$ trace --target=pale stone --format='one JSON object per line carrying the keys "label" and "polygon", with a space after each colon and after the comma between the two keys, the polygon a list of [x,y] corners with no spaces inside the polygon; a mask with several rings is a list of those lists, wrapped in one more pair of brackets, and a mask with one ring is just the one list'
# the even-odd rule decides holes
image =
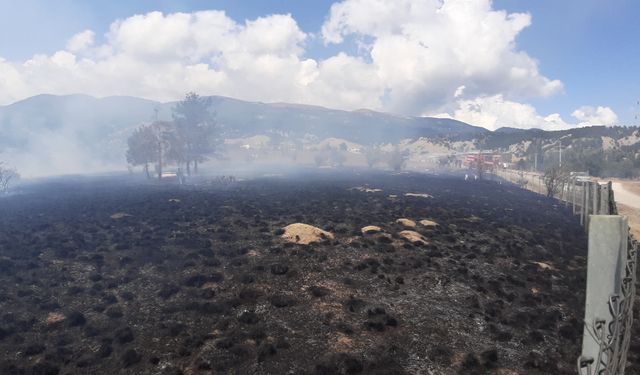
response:
{"label": "pale stone", "polygon": [[404,218],[400,218],[396,220],[396,224],[397,223],[409,228],[415,228],[416,226],[416,222],[410,219]]}
{"label": "pale stone", "polygon": [[310,225],[302,223],[296,223],[288,225],[284,229],[284,233],[282,237],[285,241],[306,245],[315,242],[319,242],[325,239],[333,239],[334,235],[331,233]]}
{"label": "pale stone", "polygon": [[132,215],[122,212],[117,212],[119,213],[115,213],[110,216],[113,219],[121,219],[127,217],[131,217]]}
{"label": "pale stone", "polygon": [[405,196],[410,197],[430,198],[433,198],[433,196],[429,194],[425,193],[406,193]]}
{"label": "pale stone", "polygon": [[361,229],[362,234],[373,234],[377,233],[382,232],[382,229],[378,226],[372,225],[368,225],[370,226],[366,226]]}
{"label": "pale stone", "polygon": [[51,325],[59,323],[65,320],[66,318],[63,314],[56,312],[48,313],[45,323]]}
{"label": "pale stone", "polygon": [[415,244],[416,243],[426,244],[427,242],[425,238],[419,233],[414,231],[409,230],[405,230],[400,232],[399,235],[403,238]]}
{"label": "pale stone", "polygon": [[429,227],[434,227],[440,225],[434,221],[429,220],[425,219],[422,220],[419,221],[419,222],[422,226]]}

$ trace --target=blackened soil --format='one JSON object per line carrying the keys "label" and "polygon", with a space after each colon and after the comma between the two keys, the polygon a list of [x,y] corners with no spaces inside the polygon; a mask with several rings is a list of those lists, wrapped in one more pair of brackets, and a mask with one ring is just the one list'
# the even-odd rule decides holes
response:
{"label": "blackened soil", "polygon": [[[586,237],[569,210],[537,195],[492,182],[467,183],[458,178],[415,175],[355,174],[348,176],[312,176],[244,181],[230,187],[203,186],[124,186],[115,181],[60,183],[32,187],[25,194],[0,200],[0,374],[428,374],[545,374],[573,374],[581,338],[585,279]],[[286,244],[278,237],[281,228],[296,221],[310,224],[335,233],[335,240],[308,246]],[[416,227],[430,244],[417,246],[403,241],[396,234],[404,229],[394,221],[401,217],[417,220],[428,218],[441,224],[434,228]],[[376,224],[391,236],[361,234],[360,227]],[[368,193],[349,188],[367,184],[384,192]],[[404,196],[406,192],[431,193],[432,199]]]}

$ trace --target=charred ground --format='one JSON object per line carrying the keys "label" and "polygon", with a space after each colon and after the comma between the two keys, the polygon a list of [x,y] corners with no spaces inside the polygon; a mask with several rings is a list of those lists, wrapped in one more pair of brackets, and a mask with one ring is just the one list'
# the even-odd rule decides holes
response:
{"label": "charred ground", "polygon": [[[351,173],[253,179],[226,186],[205,183],[189,187],[129,184],[109,179],[50,183],[31,186],[21,195],[0,199],[0,374],[146,373],[151,374],[421,374],[432,372],[446,374],[573,374],[581,340],[585,277],[586,235],[568,210],[553,201],[516,188],[491,182],[468,182],[456,177]],[[335,239],[307,246],[285,243],[280,238],[282,227],[300,221],[334,233]],[[404,229],[395,219],[433,219],[439,226],[414,228],[429,241],[425,246],[406,242],[397,235]],[[387,234],[362,235],[362,226],[379,225]],[[379,193],[351,189],[359,185],[380,189]],[[432,198],[404,196],[407,192],[428,193]]]}

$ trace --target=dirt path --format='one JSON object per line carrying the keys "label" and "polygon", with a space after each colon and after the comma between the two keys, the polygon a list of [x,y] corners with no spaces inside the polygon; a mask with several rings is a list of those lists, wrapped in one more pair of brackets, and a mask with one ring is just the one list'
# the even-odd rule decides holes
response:
{"label": "dirt path", "polygon": [[624,184],[620,182],[613,182],[613,188],[615,195],[616,202],[620,203],[634,209],[640,209],[640,194],[636,194],[635,192],[628,190]]}
{"label": "dirt path", "polygon": [[629,221],[630,232],[636,239],[640,238],[640,210],[635,209],[622,204],[618,204],[618,208],[619,214],[627,216]]}
{"label": "dirt path", "polygon": [[638,189],[638,182],[613,181],[613,187],[616,201],[618,205],[619,213],[628,217],[629,221],[630,231],[636,239],[640,237],[640,189]]}

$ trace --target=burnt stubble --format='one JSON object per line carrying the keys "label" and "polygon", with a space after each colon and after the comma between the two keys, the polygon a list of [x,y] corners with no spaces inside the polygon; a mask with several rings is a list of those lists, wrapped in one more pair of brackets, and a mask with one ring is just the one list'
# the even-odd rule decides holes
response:
{"label": "burnt stubble", "polygon": [[[586,235],[568,209],[541,196],[490,181],[466,182],[458,177],[356,172],[252,179],[225,186],[204,183],[193,186],[123,183],[110,179],[48,183],[32,186],[23,193],[0,201],[0,373],[74,374],[78,373],[215,374],[355,374],[471,373],[573,374],[581,340],[585,277]],[[335,237],[308,245],[283,242],[281,228],[300,221],[333,233]],[[413,227],[427,242],[408,242],[397,234],[406,229],[397,218],[434,220],[438,225]],[[378,225],[383,232],[362,234],[361,227]],[[379,193],[352,189],[357,186],[380,188]],[[404,196],[409,192],[430,194],[434,197]]]}

